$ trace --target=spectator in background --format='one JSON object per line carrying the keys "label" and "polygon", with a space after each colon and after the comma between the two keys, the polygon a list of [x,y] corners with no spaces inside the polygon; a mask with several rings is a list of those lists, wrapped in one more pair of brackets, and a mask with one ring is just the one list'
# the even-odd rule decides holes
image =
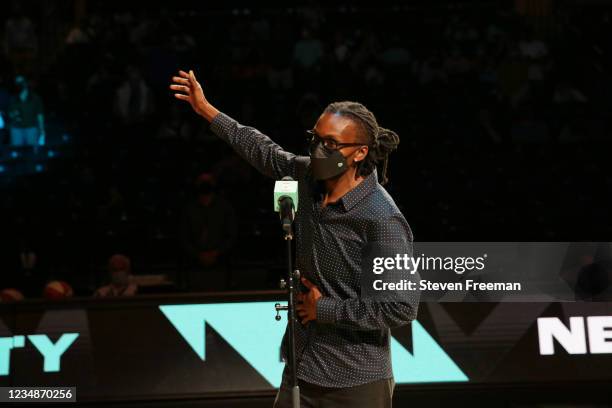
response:
{"label": "spectator in background", "polygon": [[230,203],[222,197],[216,194],[216,184],[214,176],[209,173],[204,173],[197,178],[196,183],[197,196],[195,200],[189,203],[185,209],[181,227],[181,247],[186,258],[185,267],[185,287],[191,291],[214,291],[227,290],[230,280],[226,263],[227,255],[230,251],[234,243],[236,235],[236,226],[235,213]]}
{"label": "spectator in background", "polygon": [[43,281],[44,277],[37,268],[38,264],[38,258],[37,254],[30,245],[30,243],[25,239],[23,239],[19,256],[19,270],[18,277],[21,286],[29,295],[34,295],[39,288]]}
{"label": "spectator in background", "polygon": [[71,28],[66,37],[65,40],[66,45],[85,44],[90,44],[90,36],[86,29],[83,26],[82,21],[77,21],[73,27]]}
{"label": "spectator in background", "polygon": [[127,78],[119,87],[116,92],[115,97],[114,109],[116,114],[124,124],[136,124],[144,122],[154,112],[154,104],[152,91],[145,81],[139,69],[135,65],[131,65],[126,68]]}
{"label": "spectator in background", "polygon": [[18,75],[15,80],[17,88],[17,94],[10,99],[9,106],[10,137],[12,146],[33,146],[35,153],[37,150],[37,146],[45,144],[45,132],[43,106],[41,99],[37,94],[31,91],[27,80],[23,75]]}
{"label": "spectator in background", "polygon": [[6,20],[4,34],[4,47],[6,54],[12,62],[16,70],[21,71],[26,71],[31,67],[31,63],[34,59],[37,53],[38,47],[38,42],[33,22],[23,12],[21,4],[17,1],[13,3],[13,16]]}
{"label": "spectator in background", "polygon": [[579,123],[586,111],[586,107],[589,102],[588,97],[572,83],[566,80],[562,80],[556,84],[552,97],[554,115],[553,116],[553,131],[557,139],[563,141],[567,141],[572,138],[580,137]]}
{"label": "spectator in background", "polygon": [[157,132],[157,138],[160,140],[177,140],[188,141],[192,139],[194,132],[194,130],[190,123],[184,117],[181,108],[176,105],[170,105],[168,108],[169,112],[169,116],[162,122]]}
{"label": "spectator in background", "polygon": [[553,98],[553,102],[559,105],[570,104],[582,104],[588,102],[588,98],[577,88],[567,81],[560,81],[557,85],[554,91]]}
{"label": "spectator in background", "polygon": [[302,29],[302,38],[295,44],[294,51],[294,59],[300,68],[306,69],[310,69],[317,64],[317,63],[323,56],[323,47],[321,43],[318,39],[312,37],[311,31],[308,29]]}
{"label": "spectator in background", "polygon": [[116,254],[109,259],[108,266],[108,270],[110,279],[110,283],[97,289],[94,294],[94,297],[107,297],[130,296],[137,295],[138,287],[135,283],[131,282],[131,262],[128,257],[120,254]]}
{"label": "spectator in background", "polygon": [[519,43],[519,48],[521,53],[523,57],[533,59],[538,59],[546,57],[548,54],[548,47],[545,42],[532,35]]}
{"label": "spectator in background", "polygon": [[6,137],[8,133],[8,111],[10,100],[10,94],[6,85],[5,81],[5,77],[0,72],[0,147],[4,145]]}
{"label": "spectator in background", "polygon": [[41,247],[45,244],[41,240],[41,236],[40,231],[37,227],[37,223],[28,217],[20,216],[16,216],[11,234],[12,239],[5,242],[8,247],[12,259],[9,265],[15,267],[14,272],[5,275],[2,283],[11,285],[23,292],[28,297],[38,297],[42,286],[47,279],[47,272],[44,264],[41,268],[39,255]]}

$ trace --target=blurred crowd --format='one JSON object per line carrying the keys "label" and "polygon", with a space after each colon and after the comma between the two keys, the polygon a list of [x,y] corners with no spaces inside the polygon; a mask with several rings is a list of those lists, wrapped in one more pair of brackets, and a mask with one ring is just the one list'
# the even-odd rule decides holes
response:
{"label": "blurred crowd", "polygon": [[607,240],[612,226],[603,222],[607,209],[606,193],[612,182],[605,165],[610,145],[612,94],[610,43],[612,8],[558,5],[535,17],[515,10],[514,3],[442,2],[435,5],[386,2],[366,7],[308,2],[301,6],[259,9],[225,6],[144,7],[112,1],[74,1],[40,10],[36,2],[16,2],[5,17],[0,82],[0,113],[6,131],[18,125],[10,116],[19,100],[19,81],[26,81],[39,101],[40,120],[33,116],[38,136],[17,141],[10,131],[0,133],[2,152],[30,144],[34,149],[52,138],[51,125],[71,135],[63,154],[45,156],[45,170],[12,178],[9,165],[0,164],[0,226],[0,286],[30,297],[43,296],[52,282],[55,292],[107,296],[166,291],[188,291],[274,288],[283,269],[282,235],[271,207],[272,182],[259,175],[210,132],[207,124],[170,96],[168,82],[177,69],[194,69],[214,105],[236,119],[263,131],[288,150],[305,154],[305,130],[311,128],[324,107],[333,100],[359,100],[375,113],[381,125],[396,131],[402,140],[398,151],[391,156],[389,189],[404,213],[418,241],[550,241]]}

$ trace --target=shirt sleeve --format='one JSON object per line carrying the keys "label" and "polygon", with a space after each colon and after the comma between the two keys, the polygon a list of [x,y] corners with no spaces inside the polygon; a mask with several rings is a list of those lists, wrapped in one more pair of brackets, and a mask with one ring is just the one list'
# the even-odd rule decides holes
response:
{"label": "shirt sleeve", "polygon": [[224,113],[221,112],[212,120],[210,130],[229,144],[238,154],[252,165],[260,172],[265,175],[277,179],[287,176],[297,178],[297,163],[302,161],[299,156],[284,150],[267,136],[256,129],[252,127],[242,125]]}
{"label": "shirt sleeve", "polygon": [[[356,330],[371,330],[392,328],[405,325],[416,319],[420,294],[418,290],[398,290],[396,291],[386,291],[381,297],[365,297],[342,299],[327,297],[321,297],[317,303],[317,322],[325,324],[331,324],[341,327]],[[412,255],[412,234],[406,221],[400,213],[387,220],[380,220],[373,228],[368,238],[373,241],[392,246],[394,253]],[[418,282],[419,274],[408,275],[396,272],[396,278],[405,278],[409,276],[411,280]]]}

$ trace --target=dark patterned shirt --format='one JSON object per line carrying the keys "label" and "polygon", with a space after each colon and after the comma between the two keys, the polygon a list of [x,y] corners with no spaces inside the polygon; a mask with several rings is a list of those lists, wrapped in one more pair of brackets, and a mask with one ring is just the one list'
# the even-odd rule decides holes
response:
{"label": "dark patterned shirt", "polygon": [[[322,207],[320,185],[312,177],[309,157],[295,155],[284,150],[268,137],[252,127],[244,126],[221,112],[212,121],[211,130],[232,146],[237,153],[265,175],[277,179],[288,176],[298,180],[299,204],[295,223],[296,249],[296,266],[306,278],[318,286],[322,294],[317,304],[317,319],[305,325],[296,324],[297,377],[304,381],[325,387],[350,387],[392,377],[390,349],[390,328],[408,324],[416,317],[418,305],[418,292],[404,291],[393,301],[383,301],[361,296],[361,255],[368,243],[392,243],[395,253],[412,255],[412,234],[408,224],[390,196],[378,182],[376,170],[335,203]],[[287,330],[283,339],[282,355],[286,358]],[[284,381],[288,381],[289,370],[285,368]]]}

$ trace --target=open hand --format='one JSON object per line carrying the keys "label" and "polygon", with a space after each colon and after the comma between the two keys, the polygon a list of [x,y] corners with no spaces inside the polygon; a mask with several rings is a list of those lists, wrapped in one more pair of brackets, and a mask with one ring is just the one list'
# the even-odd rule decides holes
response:
{"label": "open hand", "polygon": [[206,117],[207,107],[210,106],[205,96],[201,85],[196,79],[194,72],[190,69],[189,73],[179,69],[179,76],[173,76],[172,80],[173,82],[170,86],[171,90],[176,91],[175,98],[189,102],[193,110],[198,114]]}

